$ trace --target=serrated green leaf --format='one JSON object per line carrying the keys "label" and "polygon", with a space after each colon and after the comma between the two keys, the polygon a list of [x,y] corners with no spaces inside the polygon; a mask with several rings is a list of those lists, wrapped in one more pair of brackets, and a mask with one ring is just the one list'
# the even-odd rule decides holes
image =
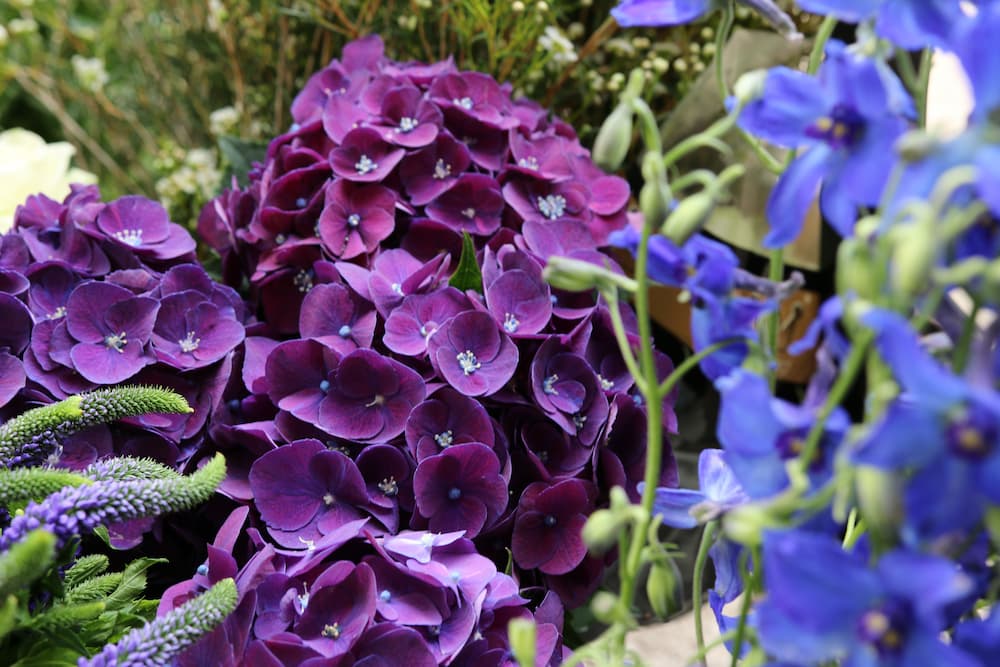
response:
{"label": "serrated green leaf", "polygon": [[65,574],[65,584],[67,589],[75,588],[85,581],[93,577],[101,575],[105,573],[109,566],[109,561],[108,557],[102,554],[92,554],[79,558]]}
{"label": "serrated green leaf", "polygon": [[146,571],[155,564],[170,562],[166,559],[158,558],[140,558],[130,563],[122,573],[122,579],[117,589],[106,598],[107,609],[112,610],[121,609],[127,604],[139,599],[145,591],[146,583]]}
{"label": "serrated green leaf", "polygon": [[71,649],[63,647],[55,647],[50,645],[39,643],[30,654],[13,663],[10,667],[76,667],[79,653]]}
{"label": "serrated green leaf", "polygon": [[249,185],[247,176],[254,162],[263,162],[266,156],[267,144],[248,141],[230,136],[219,137],[218,146],[228,166],[223,181],[223,187],[228,187],[232,177],[235,175],[241,188]]}
{"label": "serrated green leaf", "polygon": [[77,586],[67,591],[65,598],[68,603],[79,603],[98,600],[103,598],[117,589],[122,581],[123,573],[109,573],[88,579]]}
{"label": "serrated green leaf", "polygon": [[481,293],[483,290],[481,270],[477,263],[475,246],[471,237],[468,232],[463,231],[463,243],[461,256],[457,268],[449,281],[449,285],[463,291],[471,289]]}

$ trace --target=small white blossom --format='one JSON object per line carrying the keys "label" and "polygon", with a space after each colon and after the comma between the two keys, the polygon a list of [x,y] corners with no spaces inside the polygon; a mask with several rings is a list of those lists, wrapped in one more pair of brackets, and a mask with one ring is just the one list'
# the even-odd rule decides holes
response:
{"label": "small white blossom", "polygon": [[227,106],[212,111],[209,117],[209,128],[211,133],[215,136],[220,136],[228,134],[233,131],[240,119],[240,113],[234,106]]}
{"label": "small white blossom", "polygon": [[77,54],[71,57],[71,63],[76,77],[82,86],[91,92],[97,93],[101,91],[110,79],[102,58],[87,58]]}
{"label": "small white blossom", "polygon": [[552,60],[556,63],[564,65],[578,61],[578,57],[573,44],[562,32],[558,27],[552,26],[547,26],[544,30],[543,34],[538,38],[538,43],[541,48],[552,54]]}

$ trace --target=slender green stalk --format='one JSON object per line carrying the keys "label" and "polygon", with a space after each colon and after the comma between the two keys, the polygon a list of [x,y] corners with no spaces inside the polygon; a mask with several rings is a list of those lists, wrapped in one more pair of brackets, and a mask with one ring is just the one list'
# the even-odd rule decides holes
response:
{"label": "slender green stalk", "polygon": [[755,571],[752,578],[749,570],[749,551],[744,551],[740,558],[740,572],[745,584],[739,617],[734,642],[731,661],[731,667],[737,667],[746,632],[749,613],[753,601],[754,585],[759,574]]}
{"label": "slender green stalk", "polygon": [[728,0],[723,7],[722,11],[723,15],[715,35],[715,44],[714,64],[716,80],[721,100],[724,104],[730,95],[724,75],[723,56],[725,47],[733,26],[735,14],[734,0]]}
{"label": "slender green stalk", "polygon": [[[738,116],[738,109],[719,119],[701,133],[688,137],[675,145],[664,155],[663,160],[664,167],[668,169],[685,156],[697,149],[712,144],[720,137],[724,135],[735,126]],[[716,149],[724,153],[729,151],[729,146],[720,142]],[[772,156],[771,161],[776,162]]]}
{"label": "slender green stalk", "polygon": [[[714,535],[718,526],[717,521],[711,521],[705,525],[694,565],[692,592],[696,641],[699,655],[703,657],[706,651],[702,618],[702,602],[703,598],[702,583],[705,565],[707,561],[709,550],[712,544]],[[702,658],[701,665],[705,664]]]}
{"label": "slender green stalk", "polygon": [[736,633],[735,629],[722,634],[717,638],[711,642],[707,643],[704,648],[699,650],[687,660],[685,664],[689,666],[698,663],[703,664],[708,652],[734,638]]}
{"label": "slender green stalk", "polygon": [[933,58],[933,50],[930,48],[925,48],[922,53],[918,78],[918,86],[915,92],[915,100],[917,108],[919,127],[926,127],[927,108],[929,81]]}
{"label": "slender green stalk", "polygon": [[817,72],[821,63],[825,48],[837,25],[838,21],[834,16],[830,15],[825,17],[816,34],[808,63],[807,72],[811,75]]}
{"label": "slender green stalk", "polygon": [[605,294],[605,299],[608,303],[612,325],[621,355],[640,392],[645,393],[646,387],[635,356],[628,341],[628,336],[620,312],[617,294]]}
{"label": "slender green stalk", "polygon": [[720,350],[731,345],[745,341],[740,337],[731,337],[715,343],[688,357],[671,372],[658,387],[657,396],[657,400],[661,401],[673,390],[676,385],[685,374],[697,366],[702,360]]}
{"label": "slender green stalk", "polygon": [[967,367],[969,355],[976,328],[976,318],[980,308],[979,299],[973,296],[972,310],[966,317],[963,323],[963,327],[957,344],[955,350],[953,361],[953,371],[957,374],[963,373]]}
{"label": "slender green stalk", "polygon": [[815,455],[824,431],[827,421],[837,406],[841,404],[864,364],[868,349],[874,338],[874,332],[865,328],[854,341],[850,352],[842,366],[841,371],[822,406],[808,434],[798,459],[799,466],[803,472],[807,471],[811,461]]}

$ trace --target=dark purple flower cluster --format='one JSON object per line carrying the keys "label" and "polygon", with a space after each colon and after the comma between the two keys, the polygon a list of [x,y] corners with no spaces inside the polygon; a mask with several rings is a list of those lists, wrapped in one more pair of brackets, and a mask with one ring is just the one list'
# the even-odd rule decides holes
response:
{"label": "dark purple flower cluster", "polygon": [[[164,618],[220,581],[234,577],[240,594],[237,609],[222,626],[181,656],[178,665],[332,665],[337,667],[361,664],[431,667],[440,664],[471,666],[512,664],[505,629],[513,618],[533,619],[538,627],[538,664],[558,664],[565,655],[561,640],[563,608],[556,594],[547,592],[532,613],[515,579],[499,571],[462,532],[402,531],[395,535],[375,536],[365,527],[371,519],[354,519],[329,533],[305,551],[277,548],[264,542],[256,529],[247,527],[249,507],[234,509],[208,549],[208,557],[191,579],[171,587],[162,598],[158,615]],[[254,541],[256,550],[241,568],[232,554],[243,532]],[[350,547],[350,560],[329,557]],[[343,546],[361,531],[367,540]]]}
{"label": "dark purple flower cluster", "polygon": [[170,220],[160,203],[130,195],[104,204],[95,186],[76,186],[61,204],[42,195],[33,196],[17,209],[13,230],[0,238],[0,408],[7,417],[34,403],[47,403],[103,386],[125,382],[168,387],[183,395],[195,411],[189,414],[140,416],[113,431],[101,425],[64,441],[60,464],[77,469],[112,453],[151,456],[171,466],[187,459],[204,437],[209,416],[218,405],[232,366],[232,354],[244,340],[245,305],[236,290],[214,283],[195,259],[193,237]]}
{"label": "dark purple flower cluster", "polygon": [[[618,484],[636,499],[645,453],[645,412],[616,344],[608,305],[595,294],[552,289],[541,277],[547,258],[557,253],[622,271],[601,249],[612,232],[626,225],[627,184],[598,170],[570,128],[483,74],[458,71],[450,61],[428,65],[387,60],[381,40],[374,36],[347,45],[341,57],[311,78],[292,106],[294,126],[270,144],[265,163],[254,166],[248,188],[227,191],[203,209],[200,233],[221,254],[226,282],[247,285],[260,322],[249,329],[241,367],[213,421],[212,440],[231,465],[222,493],[254,507],[265,529],[260,548],[300,559],[294,570],[316,572],[306,578],[288,571],[258,587],[255,632],[278,661],[338,656],[414,625],[437,661],[466,656],[478,637],[491,633],[494,595],[480,583],[467,591],[454,573],[392,548],[414,530],[428,540],[462,540],[434,551],[490,571],[511,554],[520,585],[547,587],[569,608],[584,603],[600,582],[607,560],[589,556],[579,534],[585,520]],[[359,564],[322,561],[349,538],[361,536],[363,525],[378,547]],[[617,305],[634,344],[639,344],[634,313]],[[667,453],[661,484],[676,486],[675,462]],[[376,590],[370,605],[330,614],[334,605],[359,604]],[[267,629],[262,631],[264,595],[269,596]],[[669,373],[671,362],[663,355],[658,366]],[[676,426],[668,403],[666,429]],[[294,602],[308,592],[310,607]]]}

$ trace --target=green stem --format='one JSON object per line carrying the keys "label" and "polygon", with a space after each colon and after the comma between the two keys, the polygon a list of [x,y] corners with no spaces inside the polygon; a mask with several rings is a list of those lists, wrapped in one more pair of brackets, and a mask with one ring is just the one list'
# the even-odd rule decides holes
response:
{"label": "green stem", "polygon": [[[712,143],[735,126],[738,115],[738,110],[734,110],[734,112],[717,120],[704,131],[686,138],[674,146],[664,155],[663,160],[664,167],[668,169],[685,156],[697,149]],[[723,144],[719,147],[729,148]]]}
{"label": "green stem", "polygon": [[968,363],[968,358],[976,328],[976,319],[980,306],[979,299],[973,296],[973,303],[971,312],[966,316],[953,359],[953,371],[957,374],[962,374],[965,370]]}
{"label": "green stem", "polygon": [[745,341],[740,337],[731,337],[715,343],[688,357],[670,373],[670,375],[659,385],[656,400],[661,401],[671,392],[682,377],[688,372],[698,365],[702,360],[720,350],[731,345]]}
{"label": "green stem", "polygon": [[714,68],[721,101],[724,105],[729,96],[729,91],[724,75],[724,50],[734,22],[735,10],[733,0],[728,0],[722,10],[723,16],[716,31],[715,40]]}
{"label": "green stem", "polygon": [[[780,304],[776,304],[773,312],[769,313],[766,322],[766,335],[765,348],[777,361],[778,353],[778,338],[780,326]],[[780,283],[784,276],[784,248],[771,249],[768,276],[769,280],[775,283]],[[776,373],[769,373],[769,382],[773,393],[776,382]]]}
{"label": "green stem", "polygon": [[[712,520],[705,525],[701,541],[694,566],[693,576],[692,595],[694,610],[694,619],[696,640],[699,656],[704,656],[707,650],[705,645],[704,632],[702,620],[702,583],[705,565],[707,561],[709,552],[718,523]],[[704,659],[700,662],[704,666]]]}
{"label": "green stem", "polygon": [[933,57],[933,50],[929,48],[925,48],[921,54],[921,58],[917,84],[917,88],[914,92],[915,101],[917,109],[919,127],[923,128],[926,127],[927,108],[929,81]]}
{"label": "green stem", "polygon": [[807,471],[819,445],[827,421],[833,412],[843,401],[860,371],[864,366],[868,348],[874,339],[874,332],[866,328],[854,341],[850,352],[843,364],[839,376],[833,385],[808,434],[797,462],[804,474]]}
{"label": "green stem", "polygon": [[845,534],[842,543],[845,549],[847,548],[858,520],[858,512],[857,508],[852,508],[849,514],[845,529]]}
{"label": "green stem", "polygon": [[825,51],[825,46],[832,35],[837,25],[838,21],[834,16],[828,15],[824,19],[815,36],[808,64],[807,73],[811,75],[817,72],[822,61],[823,55]]}
{"label": "green stem", "polygon": [[711,642],[706,644],[704,649],[699,650],[686,661],[685,665],[692,665],[697,662],[703,664],[708,652],[734,638],[736,633],[734,629],[721,635]]}
{"label": "green stem", "polygon": [[646,387],[636,359],[628,341],[628,337],[620,311],[617,297],[606,293],[604,297],[608,304],[612,325],[621,355],[640,392],[645,393]]}
{"label": "green stem", "polygon": [[753,583],[757,576],[756,570],[752,578],[748,568],[749,556],[749,551],[744,551],[740,558],[740,570],[745,586],[743,594],[743,598],[734,641],[731,662],[731,667],[737,667],[746,631],[749,612],[752,605],[754,588]]}

